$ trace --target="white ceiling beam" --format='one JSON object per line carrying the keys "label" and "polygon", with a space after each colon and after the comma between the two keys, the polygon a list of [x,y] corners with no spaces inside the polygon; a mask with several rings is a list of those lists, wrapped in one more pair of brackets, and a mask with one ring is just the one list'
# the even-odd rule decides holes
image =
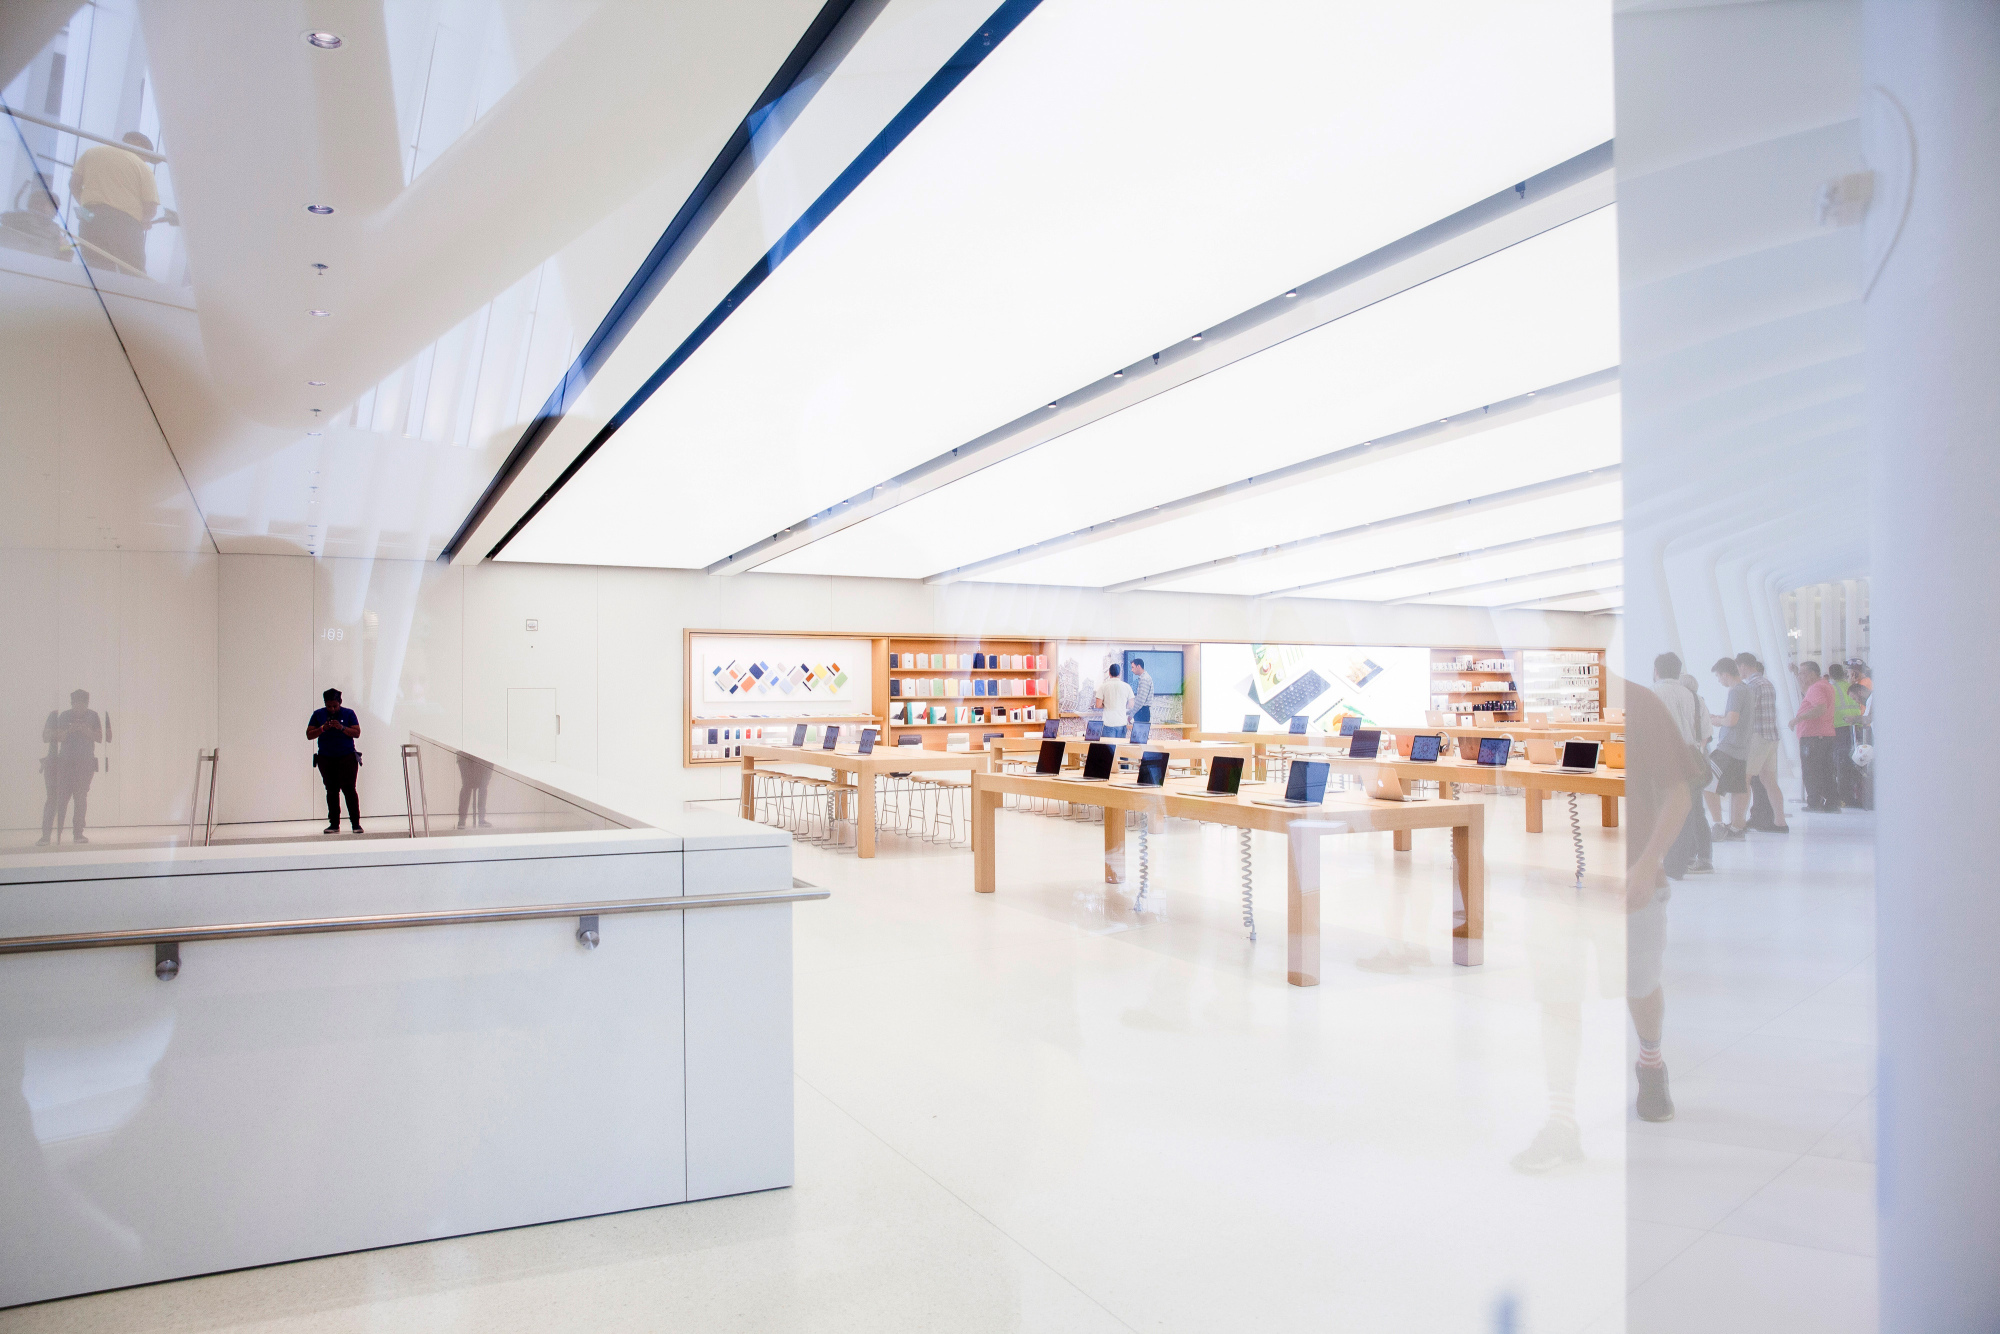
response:
{"label": "white ceiling beam", "polygon": [[[1025,560],[1038,559],[1220,506],[1237,504],[1261,495],[1444,444],[1614,394],[1618,389],[1618,369],[1614,367],[1470,411],[1416,426],[1394,434],[1101,523],[1091,527],[927,577],[925,583],[945,584],[974,579]],[[1126,591],[1188,571],[1180,570],[1112,586],[1112,591]],[[1268,549],[1271,553],[1296,547],[1296,543]]]}
{"label": "white ceiling beam", "polygon": [[1623,555],[1609,559],[1559,567],[1465,585],[1436,589],[1386,600],[1384,605],[1397,606],[1425,602],[1441,597],[1513,587],[1560,575],[1600,570],[1623,565]]}
{"label": "white ceiling beam", "polygon": [[1491,607],[1487,610],[1498,611],[1545,608],[1557,604],[1586,600],[1591,598],[1618,595],[1622,598],[1623,587],[1622,583],[1616,585],[1539,598]]}
{"label": "white ceiling beam", "polygon": [[[1449,518],[1463,518],[1532,500],[1548,498],[1604,484],[1619,475],[1619,466],[1613,465],[1375,521],[1171,570],[1108,586],[1106,592],[1136,591],[1222,567],[1266,560],[1312,548],[1367,536],[1383,536],[1408,527],[1418,526]],[[1286,594],[1274,593],[1260,596],[1280,596]]]}
{"label": "white ceiling beam", "polygon": [[1266,598],[1301,595],[1393,574],[1404,574],[1430,568],[1534,550],[1571,541],[1614,534],[1622,530],[1621,520],[1503,543],[1402,564],[1344,575],[1329,580],[1296,586],[1259,595]]}

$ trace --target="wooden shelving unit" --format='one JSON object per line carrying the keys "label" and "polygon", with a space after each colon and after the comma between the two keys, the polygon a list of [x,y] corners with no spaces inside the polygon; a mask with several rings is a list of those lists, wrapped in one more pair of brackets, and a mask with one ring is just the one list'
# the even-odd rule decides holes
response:
{"label": "wooden shelving unit", "polygon": [[[883,718],[889,718],[882,744],[894,746],[904,733],[920,735],[926,749],[943,749],[949,732],[976,732],[1028,726],[1027,721],[993,720],[917,724],[893,722],[891,711],[895,706],[913,703],[984,710],[1042,709],[1054,713],[1054,682],[1059,666],[1048,640],[987,636],[960,637],[891,637],[879,642],[873,706]],[[889,696],[889,679],[1045,679],[1050,691],[1029,695],[981,696]],[[911,654],[971,656],[992,653],[1031,655],[1049,660],[1046,668],[992,668],[952,667],[898,668],[887,665],[893,655]]]}
{"label": "wooden shelving unit", "polygon": [[[1542,711],[1556,707],[1570,707],[1575,714],[1574,721],[1593,721],[1605,715],[1604,651],[1592,649],[1504,650],[1497,648],[1447,648],[1431,650],[1432,706],[1472,722],[1521,722],[1529,710]],[[1489,682],[1503,679],[1513,688],[1504,690],[1457,690],[1446,688],[1451,681]],[[1452,709],[1453,703],[1490,706],[1468,710]]]}

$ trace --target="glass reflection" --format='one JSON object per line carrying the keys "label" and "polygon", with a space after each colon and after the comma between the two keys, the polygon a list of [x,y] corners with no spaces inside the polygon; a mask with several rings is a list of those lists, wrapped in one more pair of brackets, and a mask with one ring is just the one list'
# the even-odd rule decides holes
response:
{"label": "glass reflection", "polygon": [[45,846],[60,838],[67,810],[74,843],[86,844],[90,841],[85,832],[89,791],[98,769],[97,744],[110,740],[105,722],[89,705],[89,692],[79,688],[70,694],[70,709],[50,712],[41,736],[46,750],[41,763],[47,793],[38,845]]}

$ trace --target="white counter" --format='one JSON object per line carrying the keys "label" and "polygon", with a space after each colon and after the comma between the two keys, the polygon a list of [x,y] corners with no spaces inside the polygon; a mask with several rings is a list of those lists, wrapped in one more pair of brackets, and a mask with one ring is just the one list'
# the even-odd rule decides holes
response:
{"label": "white counter", "polygon": [[[256,1264],[787,1185],[792,1181],[790,903],[603,915],[597,949],[579,944],[576,917],[187,942],[172,980],[156,978],[151,944],[0,956],[0,1305]],[[612,900],[791,890],[789,836],[549,766],[482,754],[496,768],[631,827],[593,831],[20,855],[0,858],[0,937],[593,903]]]}

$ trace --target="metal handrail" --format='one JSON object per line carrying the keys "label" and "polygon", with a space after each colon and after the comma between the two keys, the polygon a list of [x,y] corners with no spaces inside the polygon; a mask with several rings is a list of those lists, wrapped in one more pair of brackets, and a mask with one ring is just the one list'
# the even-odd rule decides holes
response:
{"label": "metal handrail", "polygon": [[[402,773],[406,795],[406,811],[411,839],[417,837],[418,817],[420,809],[424,836],[429,837],[427,788],[425,784],[420,744],[404,743],[401,748]],[[417,780],[414,793],[410,778],[409,767],[412,757],[417,761]]]}
{"label": "metal handrail", "polygon": [[164,165],[168,161],[162,154],[117,140],[104,135],[0,103],[0,111],[16,119],[59,132],[121,149],[155,165]]}
{"label": "metal handrail", "polygon": [[829,898],[829,890],[813,888],[774,892],[672,896],[579,903],[277,921],[135,929],[0,938],[0,955],[190,942],[509,921],[540,920],[797,902]]}
{"label": "metal handrail", "polygon": [[194,833],[197,820],[201,815],[201,789],[202,765],[208,765],[208,799],[201,846],[212,844],[215,822],[214,810],[216,777],[219,766],[219,746],[205,751],[198,748],[189,824],[189,843],[194,844]]}

